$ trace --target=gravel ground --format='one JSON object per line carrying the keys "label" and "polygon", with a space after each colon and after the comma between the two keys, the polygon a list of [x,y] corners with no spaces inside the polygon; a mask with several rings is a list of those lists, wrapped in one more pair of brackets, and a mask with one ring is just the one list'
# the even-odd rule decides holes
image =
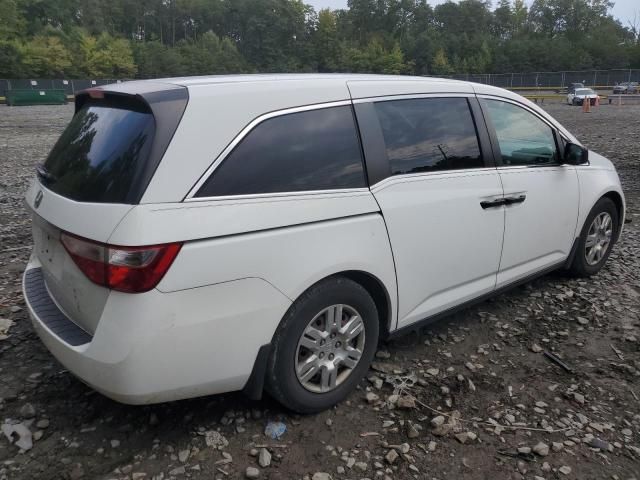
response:
{"label": "gravel ground", "polygon": [[[26,451],[0,437],[0,479],[169,479],[261,478],[266,479],[447,479],[451,478],[532,479],[628,479],[640,477],[640,236],[640,106],[603,106],[589,114],[565,105],[545,106],[591,148],[615,161],[625,189],[631,219],[605,268],[596,278],[576,280],[554,273],[444,320],[425,331],[382,345],[368,379],[341,406],[318,415],[305,417],[290,414],[269,399],[252,403],[238,393],[146,407],[122,406],[94,392],[65,371],[42,346],[28,321],[20,289],[21,276],[30,248],[29,219],[21,201],[36,162],[41,162],[72,114],[72,106],[0,108],[0,417],[22,422],[33,435],[33,446]],[[265,426],[272,421],[283,421],[288,430],[278,441],[264,435]],[[553,352],[571,367],[570,373],[544,357],[543,350]]]}

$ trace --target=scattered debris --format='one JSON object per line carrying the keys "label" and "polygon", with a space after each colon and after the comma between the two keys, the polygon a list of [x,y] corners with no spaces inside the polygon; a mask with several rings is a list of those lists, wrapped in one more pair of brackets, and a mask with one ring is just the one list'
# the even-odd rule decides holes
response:
{"label": "scattered debris", "polygon": [[549,454],[550,446],[542,442],[540,442],[534,446],[532,450],[533,450],[533,452],[540,456],[546,456]]}
{"label": "scattered debris", "polygon": [[278,440],[286,433],[287,429],[286,425],[280,421],[269,421],[265,427],[264,434],[274,440]]}
{"label": "scattered debris", "polygon": [[568,372],[571,373],[573,372],[572,368],[568,366],[568,365],[555,355],[548,351],[546,349],[543,353],[545,357],[549,358],[552,361]]}
{"label": "scattered debris", "polygon": [[11,423],[11,420],[7,420],[1,427],[3,433],[10,443],[25,451],[32,449],[33,445],[32,432],[22,423]]}
{"label": "scattered debris", "polygon": [[258,468],[252,467],[247,467],[245,471],[245,477],[248,479],[256,479],[260,477],[260,471]]}
{"label": "scattered debris", "polygon": [[4,340],[9,337],[8,336],[9,330],[13,324],[13,320],[5,318],[0,318],[0,340]]}
{"label": "scattered debris", "polygon": [[261,448],[259,452],[258,458],[258,462],[261,467],[264,468],[268,467],[271,463],[271,461],[272,457],[270,452],[265,448]]}
{"label": "scattered debris", "polygon": [[229,443],[227,439],[219,432],[214,430],[210,430],[212,431],[198,432],[198,433],[205,436],[205,444],[209,447],[218,449],[219,448],[223,448],[227,447]]}

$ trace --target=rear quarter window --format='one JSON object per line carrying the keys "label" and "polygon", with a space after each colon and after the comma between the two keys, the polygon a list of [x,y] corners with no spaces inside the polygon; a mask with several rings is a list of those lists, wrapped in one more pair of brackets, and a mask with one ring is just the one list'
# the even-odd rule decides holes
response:
{"label": "rear quarter window", "polygon": [[150,152],[155,132],[155,122],[151,111],[141,106],[135,106],[96,101],[84,104],[77,112],[53,148],[43,166],[38,171],[41,182],[52,191],[73,200],[83,202],[114,203],[132,203],[131,193],[139,187],[138,183],[143,175]]}
{"label": "rear quarter window", "polygon": [[340,106],[287,114],[265,120],[250,131],[213,172],[197,193],[196,197],[205,197],[307,191],[366,187],[361,150],[351,106]]}

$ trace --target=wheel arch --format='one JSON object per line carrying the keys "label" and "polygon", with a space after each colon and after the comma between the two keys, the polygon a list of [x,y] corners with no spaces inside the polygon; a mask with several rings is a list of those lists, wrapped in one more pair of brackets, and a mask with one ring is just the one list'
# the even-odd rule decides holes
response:
{"label": "wheel arch", "polygon": [[334,276],[343,276],[361,285],[370,294],[374,301],[379,314],[380,338],[386,338],[390,334],[393,315],[391,298],[387,289],[381,280],[370,273],[358,270],[350,270],[334,274]]}
{"label": "wheel arch", "polygon": [[[350,279],[363,287],[371,296],[379,313],[379,338],[383,339],[388,337],[390,333],[393,320],[393,305],[391,297],[387,288],[381,280],[376,276],[368,272],[361,270],[346,270],[327,275],[310,285],[294,299],[294,301],[315,285],[330,278],[343,277]],[[260,348],[257,354],[252,371],[248,380],[243,389],[243,393],[252,400],[260,400],[263,393],[267,370],[266,369],[269,358],[272,352],[273,335],[271,341]]]}
{"label": "wheel arch", "polygon": [[325,273],[322,277],[315,280],[297,295],[293,299],[294,302],[302,295],[315,285],[330,278],[339,277],[345,277],[359,284],[370,294],[374,301],[379,314],[380,337],[383,338],[387,337],[392,329],[394,308],[393,308],[394,302],[385,283],[376,275],[370,272],[359,269],[350,269],[333,272],[329,274]]}
{"label": "wheel arch", "polygon": [[622,197],[619,192],[612,190],[599,197],[602,198],[609,198],[615,204],[618,215],[618,223],[617,236],[615,240],[617,241],[621,232],[624,221],[624,203]]}

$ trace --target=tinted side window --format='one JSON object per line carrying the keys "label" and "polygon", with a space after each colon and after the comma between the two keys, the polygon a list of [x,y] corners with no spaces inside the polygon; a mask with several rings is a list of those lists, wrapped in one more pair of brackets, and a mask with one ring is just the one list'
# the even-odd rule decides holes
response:
{"label": "tinted side window", "polygon": [[524,109],[515,105],[497,100],[485,100],[484,104],[489,115],[491,122],[495,128],[502,159],[503,165],[542,165],[558,163],[558,153],[552,129],[538,117]]}
{"label": "tinted side window", "polygon": [[366,187],[361,151],[351,107],[343,106],[289,114],[266,120],[255,127],[217,168],[197,193],[199,197],[284,192]]}
{"label": "tinted side window", "polygon": [[484,167],[474,123],[467,100],[463,98],[430,98],[426,99],[395,100],[375,103],[375,108],[381,125],[392,175],[431,171]]}

